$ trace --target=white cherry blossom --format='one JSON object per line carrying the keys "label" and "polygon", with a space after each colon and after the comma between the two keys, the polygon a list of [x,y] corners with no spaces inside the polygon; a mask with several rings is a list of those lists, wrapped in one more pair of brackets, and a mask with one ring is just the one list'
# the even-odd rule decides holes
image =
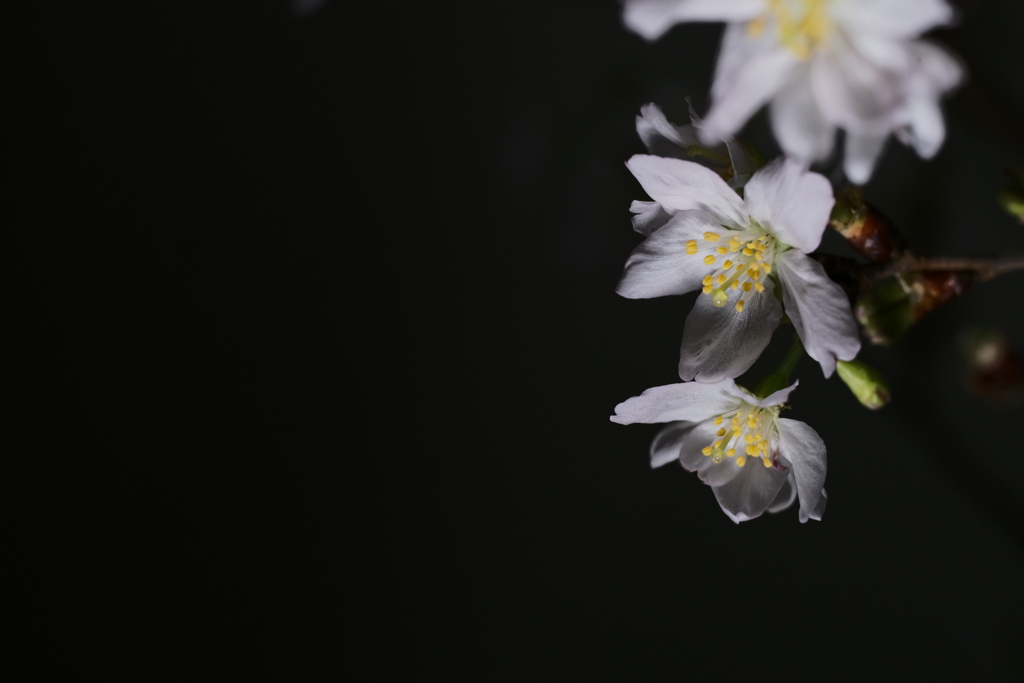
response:
{"label": "white cherry blossom", "polygon": [[748,393],[729,379],[715,384],[682,383],[652,388],[616,406],[612,421],[621,424],[646,423],[668,423],[653,440],[650,451],[652,468],[678,459],[687,471],[696,472],[702,481],[711,486],[723,511],[736,523],[759,517],[764,511],[775,512],[788,508],[798,496],[800,521],[821,520],[827,497],[823,487],[826,473],[826,447],[818,434],[804,422],[778,417],[784,403],[797,384],[773,393],[762,400]]}
{"label": "white cherry blossom", "polygon": [[954,15],[946,0],[625,0],[624,21],[628,27],[651,41],[659,37],[675,23],[693,21],[727,21],[712,89],[712,105],[700,134],[706,140],[720,140],[738,130],[762,105],[769,104],[773,131],[786,154],[807,162],[825,159],[832,151],[837,128],[846,131],[844,166],[849,179],[860,184],[867,181],[890,133],[928,159],[936,153],[945,137],[945,128],[938,101],[942,94],[956,86],[963,77],[961,65],[943,49],[915,38],[930,28],[950,23]]}
{"label": "white cherry blossom", "polygon": [[[759,165],[755,154],[743,144],[731,136],[726,136],[722,143],[708,147],[699,140],[698,133],[704,125],[687,97],[691,123],[679,127],[670,123],[657,105],[650,103],[641,107],[641,114],[636,119],[637,133],[651,155],[694,161],[708,167],[723,178],[732,189],[741,190]],[[629,210],[635,214],[633,221],[634,228],[642,234],[647,235],[664,225],[671,217],[657,202],[634,201]]]}
{"label": "white cherry blossom", "polygon": [[819,362],[826,377],[832,375],[837,360],[853,360],[860,348],[856,325],[845,292],[827,276],[820,264],[805,255],[818,247],[835,200],[829,182],[819,174],[808,172],[798,162],[781,158],[756,172],[745,186],[743,199],[715,172],[691,161],[637,154],[626,165],[669,219],[651,231],[629,257],[616,291],[634,300],[703,290],[684,326],[679,372],[682,379],[709,383],[735,378],[747,370],[766,347],[785,309],[810,356]]}

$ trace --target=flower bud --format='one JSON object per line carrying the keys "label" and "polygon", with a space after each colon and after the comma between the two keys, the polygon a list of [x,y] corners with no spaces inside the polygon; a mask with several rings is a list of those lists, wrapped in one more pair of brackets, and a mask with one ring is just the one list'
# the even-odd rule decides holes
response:
{"label": "flower bud", "polygon": [[873,344],[890,344],[914,324],[913,307],[909,294],[898,279],[888,279],[875,285],[859,299],[855,312],[858,321]]}
{"label": "flower bud", "polygon": [[880,372],[874,368],[860,361],[837,361],[837,373],[850,389],[861,404],[870,409],[876,410],[888,404],[891,398],[887,382]]}
{"label": "flower bud", "polygon": [[998,199],[1003,208],[1011,215],[1018,219],[1022,223],[1024,223],[1024,168],[1018,168],[1010,171],[1011,180],[1011,184],[999,192]]}
{"label": "flower bud", "polygon": [[829,224],[840,233],[857,252],[877,262],[883,263],[888,261],[902,250],[903,244],[892,222],[877,209],[863,201],[863,193],[859,187],[848,186],[838,193]]}
{"label": "flower bud", "polygon": [[936,271],[907,272],[894,279],[885,280],[875,285],[859,299],[855,312],[857,318],[871,341],[876,344],[889,344],[899,337],[915,323],[932,310],[965,294],[973,283],[975,275],[968,271]]}
{"label": "flower bud", "polygon": [[994,402],[1011,402],[1020,397],[1024,388],[1024,360],[1010,345],[1005,336],[997,331],[985,329],[975,329],[965,333],[961,339],[961,346],[968,364],[967,384],[974,393],[984,399]]}

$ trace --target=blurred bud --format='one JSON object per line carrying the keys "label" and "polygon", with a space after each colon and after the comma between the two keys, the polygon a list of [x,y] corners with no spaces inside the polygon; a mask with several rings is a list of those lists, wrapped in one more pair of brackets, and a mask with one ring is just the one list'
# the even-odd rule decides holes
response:
{"label": "blurred bud", "polygon": [[861,404],[870,409],[876,410],[888,404],[891,398],[887,381],[878,370],[860,361],[837,361],[837,373],[846,384]]}
{"label": "blurred bud", "polygon": [[856,307],[856,317],[870,340],[876,344],[889,344],[904,333],[914,322],[912,310],[913,306],[908,292],[898,279],[888,279],[876,284],[867,292],[861,296]]}
{"label": "blurred bud", "polygon": [[1004,335],[994,330],[974,329],[964,334],[961,340],[961,346],[968,365],[967,383],[971,390],[980,397],[995,402],[1006,402],[1019,398],[1024,390],[1024,361],[1012,348]]}
{"label": "blurred bud", "polygon": [[869,339],[876,344],[889,344],[909,329],[912,325],[934,309],[965,294],[973,283],[975,274],[967,271],[919,271],[901,275],[894,279],[885,280],[875,285],[859,299],[855,313]]}
{"label": "blurred bud", "polygon": [[1009,171],[1011,179],[1011,185],[1000,191],[998,198],[999,202],[1008,213],[1015,217],[1022,223],[1024,223],[1024,168],[1017,168]]}
{"label": "blurred bud", "polygon": [[857,252],[877,262],[883,263],[888,261],[902,250],[902,242],[895,228],[890,220],[874,207],[864,202],[862,189],[850,185],[838,193],[829,224],[840,233]]}

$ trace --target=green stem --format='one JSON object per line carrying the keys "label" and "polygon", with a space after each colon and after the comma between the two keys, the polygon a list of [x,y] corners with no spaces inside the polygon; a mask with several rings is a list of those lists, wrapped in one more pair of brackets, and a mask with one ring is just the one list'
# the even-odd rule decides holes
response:
{"label": "green stem", "polygon": [[759,398],[763,399],[775,392],[789,386],[789,378],[804,354],[804,347],[799,337],[794,335],[792,344],[776,370],[771,374],[762,379],[754,392]]}

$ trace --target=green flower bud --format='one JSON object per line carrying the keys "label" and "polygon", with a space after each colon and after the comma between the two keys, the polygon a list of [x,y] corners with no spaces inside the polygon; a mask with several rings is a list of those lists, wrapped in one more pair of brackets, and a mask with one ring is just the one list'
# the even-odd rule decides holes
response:
{"label": "green flower bud", "polygon": [[861,296],[856,307],[856,316],[868,337],[874,344],[889,344],[909,329],[914,322],[913,303],[909,293],[897,279],[889,279],[876,284],[867,292]]}
{"label": "green flower bud", "polygon": [[1011,184],[999,192],[998,196],[998,201],[1008,213],[1024,224],[1024,169],[1018,168],[1010,171],[1011,180]]}
{"label": "green flower bud", "polygon": [[861,404],[870,409],[876,410],[888,404],[891,398],[887,382],[878,370],[860,361],[837,361],[837,373],[850,389]]}

